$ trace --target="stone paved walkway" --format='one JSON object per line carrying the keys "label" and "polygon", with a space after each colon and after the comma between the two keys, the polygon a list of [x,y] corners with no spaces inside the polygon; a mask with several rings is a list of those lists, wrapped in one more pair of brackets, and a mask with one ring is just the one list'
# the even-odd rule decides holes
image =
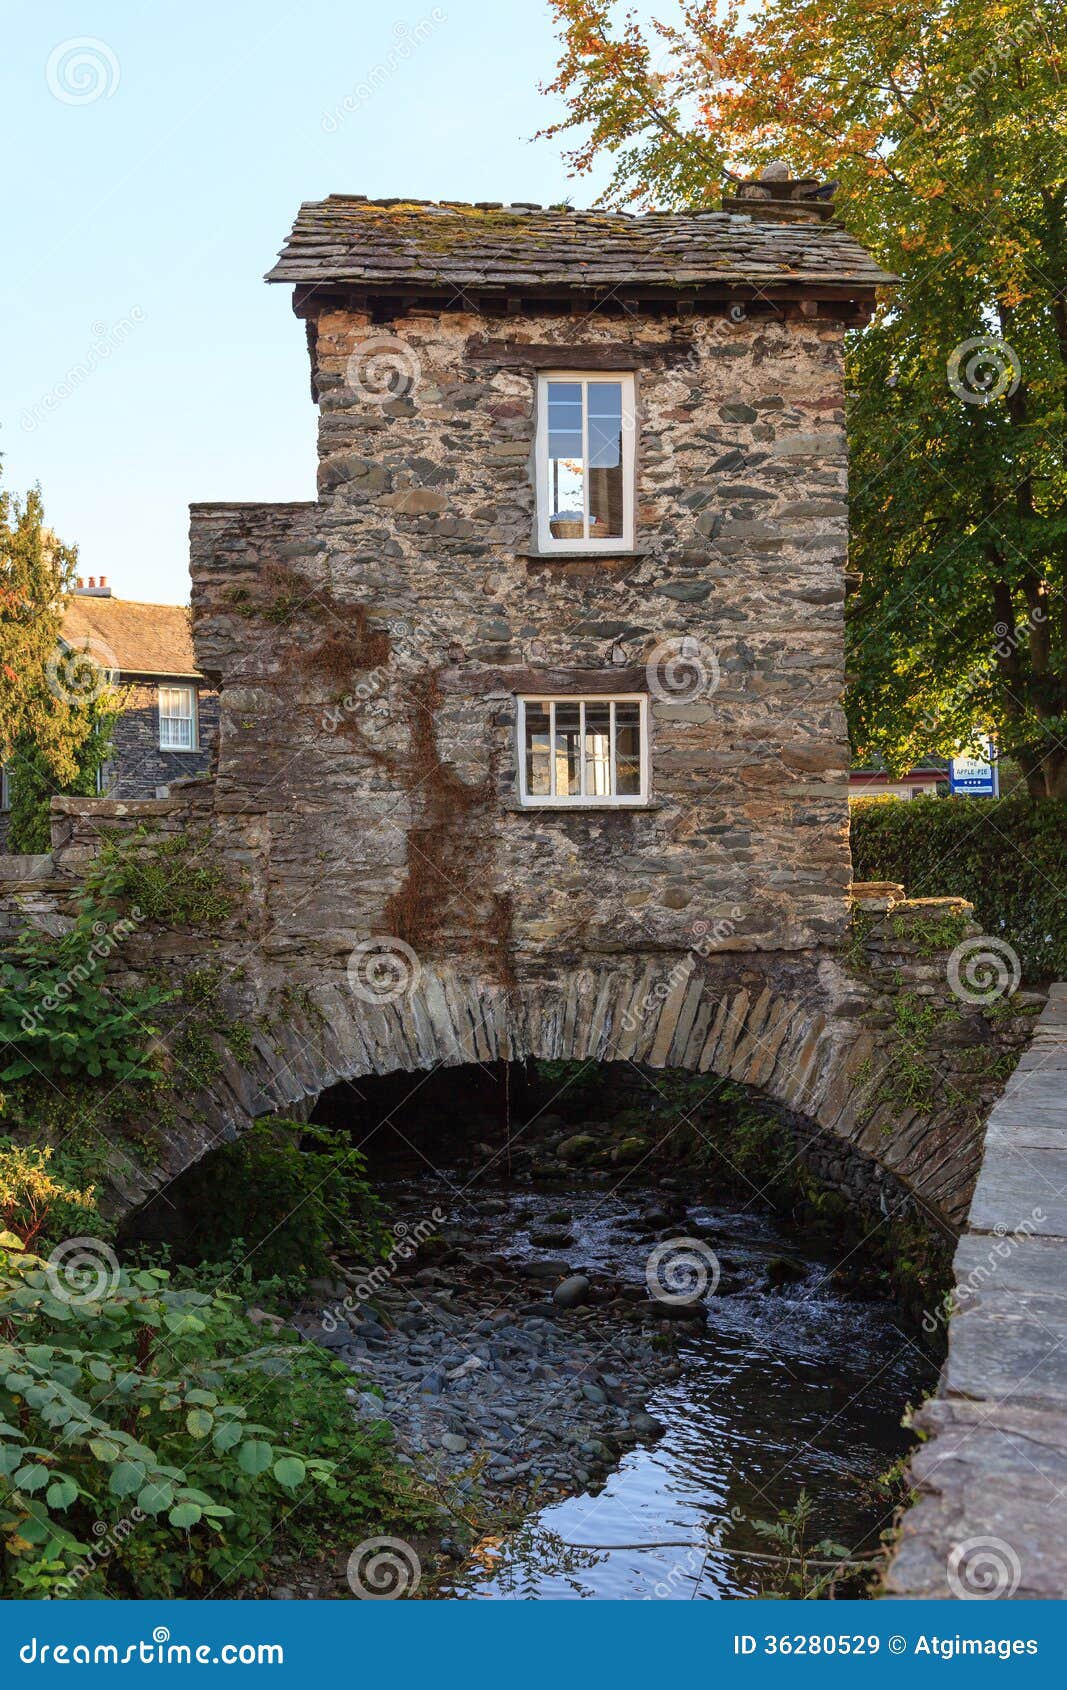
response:
{"label": "stone paved walkway", "polygon": [[938,1394],[917,1413],[916,1425],[927,1437],[912,1461],[920,1500],[907,1512],[887,1582],[890,1595],[918,1597],[1067,1598],[1067,984],[1054,985],[1028,1049],[989,1118],[982,1169],[955,1260],[957,1307],[950,1324],[948,1355]]}

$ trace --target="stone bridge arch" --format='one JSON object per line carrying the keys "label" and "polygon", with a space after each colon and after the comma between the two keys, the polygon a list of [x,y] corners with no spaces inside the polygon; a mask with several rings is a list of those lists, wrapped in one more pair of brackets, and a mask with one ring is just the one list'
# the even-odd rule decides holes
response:
{"label": "stone bridge arch", "polygon": [[948,1229],[957,1223],[979,1163],[980,1139],[942,1121],[917,1122],[917,1132],[886,1134],[886,1105],[878,1103],[888,1066],[876,1033],[864,1025],[854,985],[833,958],[795,971],[795,978],[776,979],[775,960],[750,957],[723,973],[691,958],[651,961],[643,969],[578,967],[571,972],[507,987],[448,968],[423,966],[402,994],[372,1003],[341,980],[314,985],[259,1019],[251,1059],[239,1065],[230,1050],[220,1047],[220,1074],[169,1131],[166,1152],[154,1169],[142,1171],[125,1201],[138,1201],[261,1116],[307,1107],[335,1085],[369,1076],[529,1058],[616,1063],[705,1074],[748,1086],[825,1140],[823,1162],[834,1141],[869,1163],[871,1201],[912,1199]]}

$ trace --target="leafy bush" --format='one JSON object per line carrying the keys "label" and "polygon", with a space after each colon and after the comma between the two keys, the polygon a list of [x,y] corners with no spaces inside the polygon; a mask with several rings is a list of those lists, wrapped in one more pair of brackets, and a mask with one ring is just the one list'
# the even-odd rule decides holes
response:
{"label": "leafy bush", "polygon": [[1025,794],[997,800],[918,800],[894,803],[860,802],[852,806],[851,835],[855,879],[900,881],[911,897],[962,896],[973,903],[977,920],[988,934],[1001,937],[1015,948],[1027,979],[1064,978],[1067,973],[1067,911],[1062,892],[1067,883],[1067,803],[1054,800],[1032,801]]}
{"label": "leafy bush", "polygon": [[145,922],[167,927],[214,926],[226,920],[233,906],[225,869],[208,830],[162,834],[144,824],[130,832],[101,841],[100,857],[106,869],[113,873],[116,890],[128,907],[136,906]]}
{"label": "leafy bush", "polygon": [[58,782],[51,762],[38,745],[25,739],[17,744],[9,764],[11,806],[7,847],[13,853],[45,853],[51,847],[50,802],[56,793],[87,797],[96,795],[99,771],[113,754],[113,729],[129,694],[107,689],[99,696],[69,707],[72,717],[82,715],[88,724],[88,732],[72,753],[77,770],[69,780]]}
{"label": "leafy bush", "polygon": [[0,1249],[0,1594],[150,1597],[201,1594],[254,1580],[277,1554],[321,1551],[325,1523],[332,1519],[350,1536],[364,1520],[394,1519],[405,1506],[404,1481],[383,1452],[383,1432],[357,1426],[343,1398],[348,1371],[314,1346],[268,1342],[231,1295],[175,1288],[163,1270],[123,1271],[104,1245],[83,1266],[28,1254],[14,1233],[1,1233]]}
{"label": "leafy bush", "polygon": [[250,1263],[256,1279],[320,1274],[329,1270],[328,1246],[335,1241],[369,1258],[379,1255],[384,1238],[379,1205],[367,1180],[365,1159],[345,1137],[320,1127],[282,1119],[258,1122],[239,1139],[222,1147],[194,1167],[168,1192],[168,1204],[178,1204],[194,1217],[185,1246],[177,1249],[178,1258],[206,1263],[230,1260],[236,1239],[243,1240],[243,1259]]}
{"label": "leafy bush", "polygon": [[57,1241],[80,1231],[91,1222],[99,1229],[94,1186],[75,1187],[64,1178],[62,1167],[53,1166],[54,1151],[51,1147],[37,1148],[17,1145],[10,1138],[0,1138],[0,1230],[16,1233],[25,1247],[29,1247],[54,1226]]}
{"label": "leafy bush", "polygon": [[9,1082],[43,1075],[54,1083],[103,1078],[113,1083],[155,1079],[158,1067],[150,1045],[158,1029],[151,1023],[154,1012],[170,995],[159,988],[119,991],[104,985],[104,964],[115,948],[136,927],[137,909],[125,913],[120,904],[122,867],[113,855],[101,855],[91,863],[76,900],[72,927],[56,936],[29,925],[19,931],[0,960],[0,1042],[9,1057],[0,1073],[0,1081]]}

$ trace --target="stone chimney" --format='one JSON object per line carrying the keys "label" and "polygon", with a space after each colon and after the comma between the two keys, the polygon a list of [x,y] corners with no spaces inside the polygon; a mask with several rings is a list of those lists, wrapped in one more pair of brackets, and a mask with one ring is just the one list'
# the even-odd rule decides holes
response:
{"label": "stone chimney", "polygon": [[87,585],[83,577],[77,577],[76,590],[76,596],[112,597],[112,589],[108,584],[107,577],[100,576],[98,580],[95,576],[89,576]]}
{"label": "stone chimney", "polygon": [[764,167],[759,176],[747,179],[734,178],[735,192],[724,194],[723,210],[771,221],[786,222],[831,220],[834,214],[833,198],[837,187],[837,182],[822,183],[818,178],[792,178],[788,164],[778,159]]}

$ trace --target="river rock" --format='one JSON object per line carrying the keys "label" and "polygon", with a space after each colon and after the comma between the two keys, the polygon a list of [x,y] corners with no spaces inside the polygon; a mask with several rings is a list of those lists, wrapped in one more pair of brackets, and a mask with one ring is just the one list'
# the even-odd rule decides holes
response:
{"label": "river rock", "polygon": [[570,1271],[570,1265],[567,1261],[558,1259],[547,1259],[539,1261],[533,1261],[522,1264],[522,1271],[529,1277],[545,1280],[562,1278],[568,1275]]}
{"label": "river rock", "polygon": [[586,1162],[599,1148],[597,1141],[590,1133],[577,1133],[563,1140],[558,1148],[557,1154],[562,1161],[571,1164],[580,1164]]}
{"label": "river rock", "polygon": [[553,1302],[560,1307],[567,1308],[577,1307],[588,1300],[591,1288],[591,1283],[588,1277],[582,1274],[574,1274],[565,1279],[553,1291]]}
{"label": "river rock", "polygon": [[441,1447],[451,1454],[461,1454],[467,1451],[468,1447],[467,1439],[457,1434],[445,1432],[439,1439]]}

